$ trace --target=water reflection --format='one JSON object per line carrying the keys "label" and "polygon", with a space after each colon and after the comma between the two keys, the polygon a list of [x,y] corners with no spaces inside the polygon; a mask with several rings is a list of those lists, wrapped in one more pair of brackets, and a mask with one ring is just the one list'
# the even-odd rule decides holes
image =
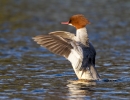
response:
{"label": "water reflection", "polygon": [[[104,79],[97,82],[92,82],[80,81],[80,80],[75,81],[70,80],[67,86],[68,88],[69,93],[68,94],[69,99],[71,100],[75,99],[74,100],[78,98],[78,100],[83,100],[90,99],[94,98],[92,99],[103,99],[103,98],[105,99],[110,98],[119,99],[118,96],[121,95],[125,95],[123,94],[128,95],[129,93],[130,92],[125,91],[129,89],[129,87],[128,85],[128,89],[122,90],[123,92],[120,91],[120,88],[124,88],[122,87],[118,87],[122,84],[124,86],[129,84],[130,80],[130,78],[128,77],[124,77],[126,78],[114,79]],[[108,96],[109,94],[113,94],[113,95],[115,94],[116,96]],[[126,99],[125,97],[123,98],[122,96],[122,99]]]}
{"label": "water reflection", "polygon": [[69,84],[67,85],[69,93],[68,96],[69,94],[69,100],[76,99],[77,98],[79,100],[84,100],[86,97],[86,99],[90,99],[91,98],[86,96],[90,96],[94,91],[92,87],[94,87],[96,84],[96,82],[89,82],[77,80],[78,81],[69,81]]}

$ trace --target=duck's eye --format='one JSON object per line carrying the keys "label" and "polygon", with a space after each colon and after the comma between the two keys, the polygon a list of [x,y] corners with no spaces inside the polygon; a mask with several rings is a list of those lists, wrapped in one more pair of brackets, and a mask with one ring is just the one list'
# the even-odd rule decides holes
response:
{"label": "duck's eye", "polygon": [[69,20],[69,23],[71,23],[71,20]]}

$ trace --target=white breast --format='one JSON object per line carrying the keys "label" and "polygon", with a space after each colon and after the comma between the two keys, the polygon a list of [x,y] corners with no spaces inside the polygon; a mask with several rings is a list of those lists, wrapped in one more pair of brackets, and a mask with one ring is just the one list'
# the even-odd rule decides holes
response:
{"label": "white breast", "polygon": [[91,77],[90,71],[86,71],[84,72],[79,70],[80,66],[81,68],[82,62],[82,58],[79,54],[78,52],[73,49],[72,49],[70,54],[67,59],[70,61],[74,70],[76,75],[77,75],[78,79],[85,79],[92,80],[92,75]]}

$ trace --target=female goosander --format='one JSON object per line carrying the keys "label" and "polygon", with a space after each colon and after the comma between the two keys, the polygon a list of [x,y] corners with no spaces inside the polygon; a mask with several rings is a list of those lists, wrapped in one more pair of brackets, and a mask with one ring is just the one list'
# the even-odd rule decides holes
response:
{"label": "female goosander", "polygon": [[62,24],[67,24],[75,27],[76,29],[76,35],[73,34],[69,32],[62,31],[58,31],[52,32],[47,35],[40,35],[33,38],[37,43],[46,48],[52,52],[56,54],[60,55],[64,57],[70,61],[76,74],[78,78],[78,79],[93,80],[99,80],[100,78],[100,77],[95,67],[95,60],[96,52],[94,48],[90,42],[89,43],[88,33],[87,35],[86,25],[90,23],[89,20],[82,15],[80,14],[76,14],[78,15],[73,15],[68,22],[62,22]]}

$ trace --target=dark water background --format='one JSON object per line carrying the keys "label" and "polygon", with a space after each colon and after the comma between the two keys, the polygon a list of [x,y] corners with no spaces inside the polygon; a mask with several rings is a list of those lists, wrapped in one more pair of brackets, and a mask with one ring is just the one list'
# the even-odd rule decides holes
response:
{"label": "dark water background", "polygon": [[[130,35],[130,0],[0,0],[0,100],[65,100],[90,100],[130,100]],[[92,86],[88,86],[85,84],[73,84],[67,81],[70,80],[76,80],[76,77],[71,66],[69,62],[64,59],[63,57],[52,54],[52,53],[36,44],[31,38],[35,36],[41,34],[47,34],[48,32],[60,30],[65,31],[75,32],[75,29],[72,27],[60,24],[61,21],[67,21],[69,17],[75,14],[84,14],[90,21],[92,23],[87,27],[90,39],[94,46],[97,52],[96,62],[96,66],[98,71],[102,78],[113,79],[118,79],[121,81],[113,82],[98,82],[97,85]]]}

